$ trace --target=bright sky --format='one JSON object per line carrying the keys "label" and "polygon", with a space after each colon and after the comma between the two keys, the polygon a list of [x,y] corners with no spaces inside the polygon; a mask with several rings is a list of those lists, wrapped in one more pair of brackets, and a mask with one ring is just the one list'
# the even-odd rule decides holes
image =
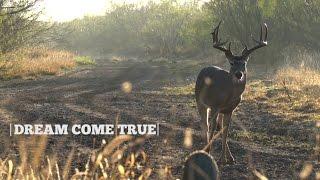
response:
{"label": "bright sky", "polygon": [[86,15],[103,15],[108,8],[110,8],[111,2],[122,3],[144,3],[148,1],[146,0],[93,0],[43,0],[42,4],[39,6],[44,7],[44,13],[43,17],[40,18],[44,20],[63,21],[67,21],[72,20],[76,18],[80,18]]}
{"label": "bright sky", "polygon": [[[151,0],[43,0],[39,5],[41,9],[44,8],[44,15],[40,18],[43,20],[47,21],[49,20],[62,22],[64,21],[68,21],[88,15],[103,15],[106,11],[106,10],[110,8],[112,3],[120,3],[118,4],[127,3],[133,3],[146,4],[146,3]],[[203,2],[208,1],[210,0],[201,0]],[[155,1],[159,1],[157,0],[152,0]],[[188,1],[190,0],[186,0],[184,1]]]}

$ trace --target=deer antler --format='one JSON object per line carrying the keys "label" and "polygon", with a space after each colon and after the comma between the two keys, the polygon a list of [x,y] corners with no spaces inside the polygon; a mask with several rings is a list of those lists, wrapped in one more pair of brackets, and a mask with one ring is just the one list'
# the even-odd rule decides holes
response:
{"label": "deer antler", "polygon": [[222,21],[220,21],[218,25],[211,34],[212,34],[212,37],[213,47],[222,51],[226,53],[224,54],[228,57],[232,57],[233,55],[230,49],[231,45],[231,42],[229,42],[228,48],[227,50],[224,46],[227,42],[228,41],[223,42],[222,43],[220,38],[219,40],[219,28]]}
{"label": "deer antler", "polygon": [[[254,40],[257,44],[257,45],[250,49],[249,50],[245,44],[245,47],[242,52],[242,56],[245,57],[249,56],[251,53],[257,49],[258,49],[262,47],[267,46],[267,39],[268,29],[266,24],[265,22],[263,26],[261,26],[260,31],[260,40],[258,41],[253,38],[253,42]],[[263,39],[263,27],[264,26],[265,30],[265,34]]]}

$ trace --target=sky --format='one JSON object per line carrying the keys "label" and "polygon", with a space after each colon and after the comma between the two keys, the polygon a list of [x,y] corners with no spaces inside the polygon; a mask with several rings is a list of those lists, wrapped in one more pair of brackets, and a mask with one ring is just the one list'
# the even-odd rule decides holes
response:
{"label": "sky", "polygon": [[43,20],[49,20],[62,22],[64,21],[68,21],[72,20],[76,18],[80,18],[86,15],[103,15],[106,11],[107,9],[111,7],[111,3],[144,3],[148,1],[146,0],[43,0],[39,6],[43,9],[44,13],[42,17],[40,18]]}
{"label": "sky", "polygon": [[[144,4],[148,2],[150,0],[43,0],[39,6],[39,8],[43,10],[44,14],[41,16],[41,20],[50,21],[56,21],[61,22],[68,21],[88,15],[92,16],[97,15],[103,15],[106,11],[106,10],[110,8],[112,3],[120,3],[118,4],[127,3],[135,3]],[[206,0],[201,0],[204,1],[208,1]]]}

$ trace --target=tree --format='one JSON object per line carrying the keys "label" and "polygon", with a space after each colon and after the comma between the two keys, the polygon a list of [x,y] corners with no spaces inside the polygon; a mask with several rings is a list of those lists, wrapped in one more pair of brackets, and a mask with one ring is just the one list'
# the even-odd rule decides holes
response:
{"label": "tree", "polygon": [[0,3],[0,52],[3,53],[13,50],[29,43],[37,41],[40,34],[48,28],[47,24],[38,21],[39,16],[41,12],[36,12],[33,7],[37,4],[39,0],[2,0]]}

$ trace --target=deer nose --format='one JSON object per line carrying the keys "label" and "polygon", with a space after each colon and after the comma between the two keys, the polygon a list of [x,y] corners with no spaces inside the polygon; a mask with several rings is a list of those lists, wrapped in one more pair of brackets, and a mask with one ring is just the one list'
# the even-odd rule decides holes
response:
{"label": "deer nose", "polygon": [[238,70],[235,74],[235,76],[239,79],[241,79],[243,75],[243,73],[239,71]]}

